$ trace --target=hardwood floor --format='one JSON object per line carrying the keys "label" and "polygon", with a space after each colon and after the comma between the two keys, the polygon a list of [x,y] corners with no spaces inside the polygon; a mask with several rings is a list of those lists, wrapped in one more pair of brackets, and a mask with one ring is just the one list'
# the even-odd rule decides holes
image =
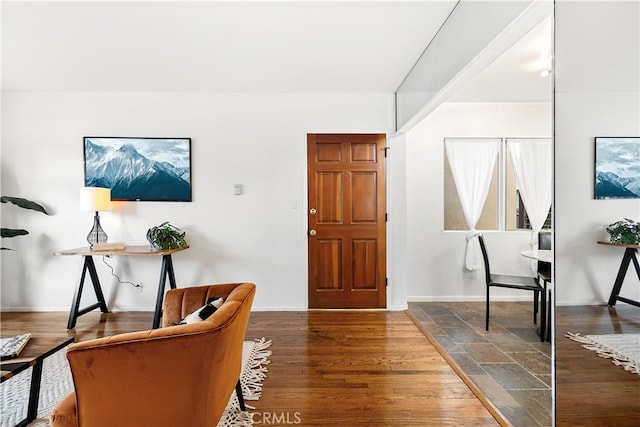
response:
{"label": "hardwood floor", "polygon": [[632,374],[613,364],[611,360],[597,357],[594,352],[585,349],[578,343],[563,336],[567,332],[579,333],[583,335],[622,333],[640,333],[640,308],[618,302],[615,307],[601,306],[573,306],[556,308],[556,421],[558,427],[586,426],[640,426],[640,375]]}
{"label": "hardwood floor", "polygon": [[257,409],[266,413],[299,412],[303,426],[388,426],[499,425],[405,314],[401,312],[344,312],[313,311],[290,313],[253,313],[248,336],[263,336],[273,339],[273,357],[265,387],[264,397],[256,404]]}
{"label": "hardwood floor", "polygon": [[[358,427],[389,426],[495,426],[499,424],[411,321],[404,312],[368,311],[312,311],[308,312],[253,312],[246,339],[265,337],[273,341],[271,361],[260,401],[248,402],[255,407],[255,420],[265,425],[343,426]],[[79,340],[134,330],[148,329],[152,321],[152,313],[88,313],[79,319],[76,330],[70,334]],[[2,313],[2,335],[11,334],[26,330],[47,335],[66,334],[66,313]]]}
{"label": "hardwood floor", "polygon": [[[271,363],[261,399],[251,403],[264,425],[367,426],[490,425],[497,423],[407,317],[402,312],[253,312],[247,334],[248,339],[265,337],[273,341]],[[589,334],[624,332],[640,332],[640,309],[619,302],[616,307],[594,306],[558,307],[556,313],[556,426],[640,426],[640,376],[625,371],[563,336],[568,331]],[[79,340],[150,328],[153,313],[125,312],[102,314],[95,312],[81,317],[72,336]],[[38,312],[34,313],[0,313],[0,326],[3,336],[28,331],[47,336],[66,335],[67,313]]]}

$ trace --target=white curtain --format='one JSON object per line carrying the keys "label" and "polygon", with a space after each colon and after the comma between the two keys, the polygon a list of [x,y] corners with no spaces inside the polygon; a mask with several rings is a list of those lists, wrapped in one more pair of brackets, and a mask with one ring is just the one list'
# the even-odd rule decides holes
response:
{"label": "white curtain", "polygon": [[479,219],[488,194],[497,156],[500,149],[500,139],[479,139],[445,138],[445,145],[448,159],[468,227],[471,231],[467,234],[467,244],[465,265],[468,270],[475,270],[481,267],[479,255],[477,249],[479,244],[475,244],[477,233],[475,227]]}
{"label": "white curtain", "polygon": [[507,145],[510,155],[518,188],[532,227],[531,244],[532,249],[536,249],[538,242],[537,235],[544,225],[552,202],[552,144],[550,139],[507,139]]}

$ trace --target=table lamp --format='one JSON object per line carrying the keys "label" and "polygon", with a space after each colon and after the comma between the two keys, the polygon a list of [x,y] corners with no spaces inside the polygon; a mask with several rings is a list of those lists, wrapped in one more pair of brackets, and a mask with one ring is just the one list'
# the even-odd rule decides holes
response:
{"label": "table lamp", "polygon": [[84,211],[94,211],[95,213],[93,226],[87,237],[87,241],[92,246],[97,243],[107,243],[107,236],[100,224],[99,211],[106,211],[111,210],[111,190],[107,188],[93,187],[82,187],[80,195],[80,209]]}

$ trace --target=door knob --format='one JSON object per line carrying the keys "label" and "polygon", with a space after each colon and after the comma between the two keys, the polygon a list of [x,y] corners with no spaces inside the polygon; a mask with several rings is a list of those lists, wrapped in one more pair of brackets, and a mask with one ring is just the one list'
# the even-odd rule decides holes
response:
{"label": "door knob", "polygon": [[311,208],[313,209],[310,209],[309,213],[312,215],[315,215],[317,212],[315,208]]}
{"label": "door knob", "polygon": [[309,231],[309,235],[311,236],[315,236],[317,233],[317,231],[313,229]]}

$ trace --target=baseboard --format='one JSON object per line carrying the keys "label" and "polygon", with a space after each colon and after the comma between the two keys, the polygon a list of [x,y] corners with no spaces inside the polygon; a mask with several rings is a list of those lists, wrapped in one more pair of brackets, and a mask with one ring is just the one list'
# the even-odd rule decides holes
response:
{"label": "baseboard", "polygon": [[[454,296],[408,296],[407,299],[408,303],[415,302],[486,302],[486,296],[464,296],[456,295]],[[507,296],[491,295],[491,302],[500,301],[516,302],[523,301],[531,301],[532,299],[530,293],[529,295],[525,294],[524,296]]]}

